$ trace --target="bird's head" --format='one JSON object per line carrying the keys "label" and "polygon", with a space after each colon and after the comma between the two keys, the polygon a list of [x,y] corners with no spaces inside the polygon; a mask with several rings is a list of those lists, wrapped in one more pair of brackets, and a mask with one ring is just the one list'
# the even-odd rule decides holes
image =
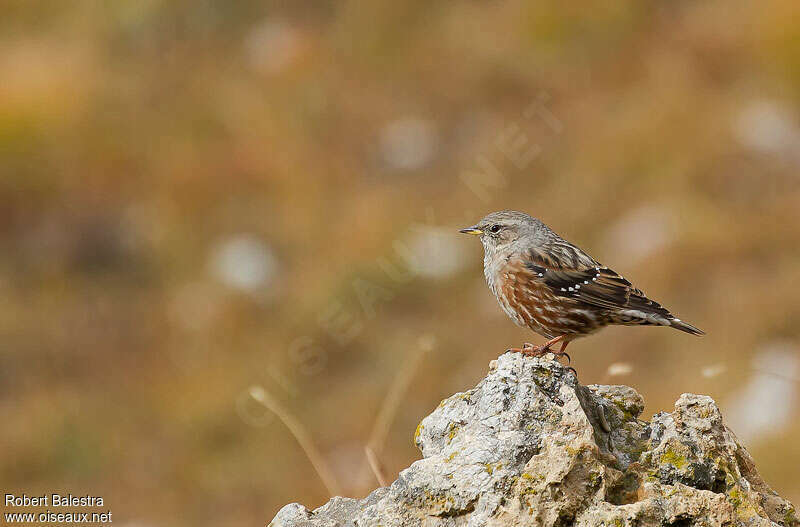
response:
{"label": "bird's head", "polygon": [[473,226],[462,229],[458,232],[479,236],[487,254],[499,252],[513,251],[516,244],[521,241],[535,241],[545,227],[542,222],[525,213],[511,210],[494,212],[486,216]]}

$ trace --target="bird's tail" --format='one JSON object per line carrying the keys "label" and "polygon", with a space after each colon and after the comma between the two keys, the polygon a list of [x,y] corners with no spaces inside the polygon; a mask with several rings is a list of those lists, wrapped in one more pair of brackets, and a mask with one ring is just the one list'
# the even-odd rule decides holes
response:
{"label": "bird's tail", "polygon": [[695,335],[700,336],[705,335],[705,332],[695,327],[676,318],[671,318],[669,322],[670,327]]}

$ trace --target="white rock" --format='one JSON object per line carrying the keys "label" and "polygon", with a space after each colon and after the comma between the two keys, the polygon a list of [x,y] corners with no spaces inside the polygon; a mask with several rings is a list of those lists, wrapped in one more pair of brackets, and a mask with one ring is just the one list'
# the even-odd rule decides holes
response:
{"label": "white rock", "polygon": [[665,525],[746,526],[799,526],[790,503],[776,495],[759,476],[749,455],[724,425],[719,409],[711,398],[685,393],[679,398],[672,413],[659,413],[648,423],[638,418],[644,407],[643,397],[627,386],[580,386],[572,373],[557,362],[508,353],[498,358],[495,366],[475,388],[447,399],[419,425],[414,439],[424,458],[402,471],[396,481],[360,500],[338,497],[312,512],[294,503],[283,508],[271,523],[271,527],[400,526],[470,527],[541,526],[661,526]]}

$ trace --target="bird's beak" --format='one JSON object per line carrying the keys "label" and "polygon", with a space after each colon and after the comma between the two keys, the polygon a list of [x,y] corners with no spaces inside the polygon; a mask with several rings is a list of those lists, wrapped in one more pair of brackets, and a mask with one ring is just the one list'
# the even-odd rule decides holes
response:
{"label": "bird's beak", "polygon": [[473,235],[482,235],[483,231],[479,229],[477,225],[459,230],[460,233],[468,234]]}

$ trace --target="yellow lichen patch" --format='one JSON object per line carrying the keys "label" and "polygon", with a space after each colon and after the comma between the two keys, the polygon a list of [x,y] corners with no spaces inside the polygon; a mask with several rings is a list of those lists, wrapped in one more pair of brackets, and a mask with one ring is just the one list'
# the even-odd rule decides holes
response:
{"label": "yellow lichen patch", "polygon": [[796,510],[791,506],[784,516],[783,523],[787,526],[795,525],[800,523],[800,519],[796,515]]}
{"label": "yellow lichen patch", "polygon": [[630,421],[635,419],[634,415],[629,409],[625,402],[615,399],[611,402],[622,412],[624,421]]}
{"label": "yellow lichen patch", "polygon": [[459,393],[454,396],[461,400],[469,402],[471,399],[471,392],[467,391],[469,392],[463,392]]}
{"label": "yellow lichen patch", "polygon": [[414,438],[415,443],[419,443],[419,436],[420,436],[423,429],[424,429],[424,426],[421,422],[417,427],[415,431]]}
{"label": "yellow lichen patch", "polygon": [[727,496],[728,500],[734,507],[737,517],[744,520],[760,516],[758,511],[747,494],[742,491],[740,487],[736,486],[729,490]]}
{"label": "yellow lichen patch", "polygon": [[459,426],[455,423],[450,423],[448,427],[448,443],[452,442],[452,441],[456,434],[459,428]]}
{"label": "yellow lichen patch", "polygon": [[491,475],[494,471],[499,469],[503,467],[502,463],[498,463],[494,464],[490,463],[483,463],[484,467],[487,473]]}
{"label": "yellow lichen patch", "polygon": [[523,472],[520,476],[520,487],[519,494],[521,498],[528,507],[532,506],[528,498],[539,494],[540,489],[534,488],[536,484],[541,482],[545,479],[544,475],[538,474],[532,474],[528,472]]}
{"label": "yellow lichen patch", "polygon": [[671,448],[667,448],[667,449],[662,455],[660,459],[661,464],[670,464],[674,466],[678,469],[684,469],[688,464],[686,457],[678,453]]}
{"label": "yellow lichen patch", "polygon": [[537,495],[539,491],[536,489],[532,487],[526,487],[521,491],[520,495],[524,497],[529,496],[533,496]]}
{"label": "yellow lichen patch", "polygon": [[564,447],[566,452],[573,457],[579,457],[584,455],[584,453],[589,453],[594,450],[592,446],[585,443],[582,443],[576,448],[570,445],[567,445]]}

